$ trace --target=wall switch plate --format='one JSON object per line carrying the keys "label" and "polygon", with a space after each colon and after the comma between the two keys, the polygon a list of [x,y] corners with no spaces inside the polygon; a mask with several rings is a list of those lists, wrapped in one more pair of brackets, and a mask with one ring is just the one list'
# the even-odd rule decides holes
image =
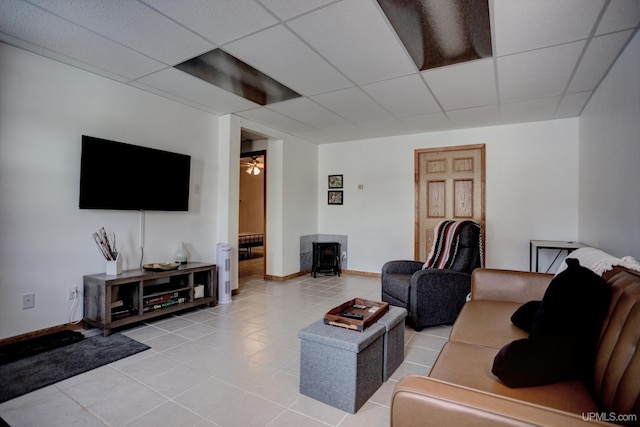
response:
{"label": "wall switch plate", "polygon": [[27,294],[22,294],[22,308],[24,309],[33,308],[35,305],[35,294],[33,293],[25,293]]}

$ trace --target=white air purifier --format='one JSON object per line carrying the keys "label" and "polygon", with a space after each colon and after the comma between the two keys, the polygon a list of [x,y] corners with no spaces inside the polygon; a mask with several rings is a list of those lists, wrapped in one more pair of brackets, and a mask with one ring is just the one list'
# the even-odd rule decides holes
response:
{"label": "white air purifier", "polygon": [[224,243],[217,243],[217,262],[218,292],[218,304],[227,304],[232,302],[231,293],[231,246]]}

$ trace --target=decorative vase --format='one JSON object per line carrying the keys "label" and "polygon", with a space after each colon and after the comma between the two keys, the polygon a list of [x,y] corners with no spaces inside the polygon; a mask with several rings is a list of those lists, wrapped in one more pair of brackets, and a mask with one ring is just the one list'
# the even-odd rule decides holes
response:
{"label": "decorative vase", "polygon": [[188,255],[186,250],[185,247],[184,242],[180,242],[176,251],[174,255],[174,259],[176,263],[182,264],[186,264]]}
{"label": "decorative vase", "polygon": [[114,252],[113,255],[114,253],[116,259],[112,261],[107,260],[106,263],[106,275],[117,275],[122,273],[122,258],[120,253],[118,252]]}

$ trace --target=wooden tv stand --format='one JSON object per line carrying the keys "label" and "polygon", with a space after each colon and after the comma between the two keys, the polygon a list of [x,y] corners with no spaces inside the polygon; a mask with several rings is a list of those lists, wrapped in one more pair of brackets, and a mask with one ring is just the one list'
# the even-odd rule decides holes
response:
{"label": "wooden tv stand", "polygon": [[146,271],[142,269],[128,270],[116,275],[97,274],[84,276],[84,322],[102,329],[104,336],[110,335],[112,329],[190,308],[207,304],[214,307],[217,303],[217,284],[216,265],[192,262],[182,265],[177,270],[159,271]]}

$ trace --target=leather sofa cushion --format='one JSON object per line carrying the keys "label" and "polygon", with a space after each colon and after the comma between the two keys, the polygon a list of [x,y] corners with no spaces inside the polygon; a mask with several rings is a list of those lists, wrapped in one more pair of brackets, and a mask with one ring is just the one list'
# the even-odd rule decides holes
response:
{"label": "leather sofa cushion", "polygon": [[485,346],[453,341],[449,341],[443,348],[430,372],[428,377],[495,394],[578,414],[598,411],[596,403],[594,402],[588,389],[583,383],[577,380],[570,380],[536,387],[510,388],[500,382],[491,372],[493,361],[499,349]]}
{"label": "leather sofa cushion", "polygon": [[521,305],[520,303],[496,301],[473,300],[466,303],[452,329],[450,336],[450,341],[456,341],[492,347],[498,349],[515,340],[529,337],[527,333],[513,325],[510,319],[513,314]]}

